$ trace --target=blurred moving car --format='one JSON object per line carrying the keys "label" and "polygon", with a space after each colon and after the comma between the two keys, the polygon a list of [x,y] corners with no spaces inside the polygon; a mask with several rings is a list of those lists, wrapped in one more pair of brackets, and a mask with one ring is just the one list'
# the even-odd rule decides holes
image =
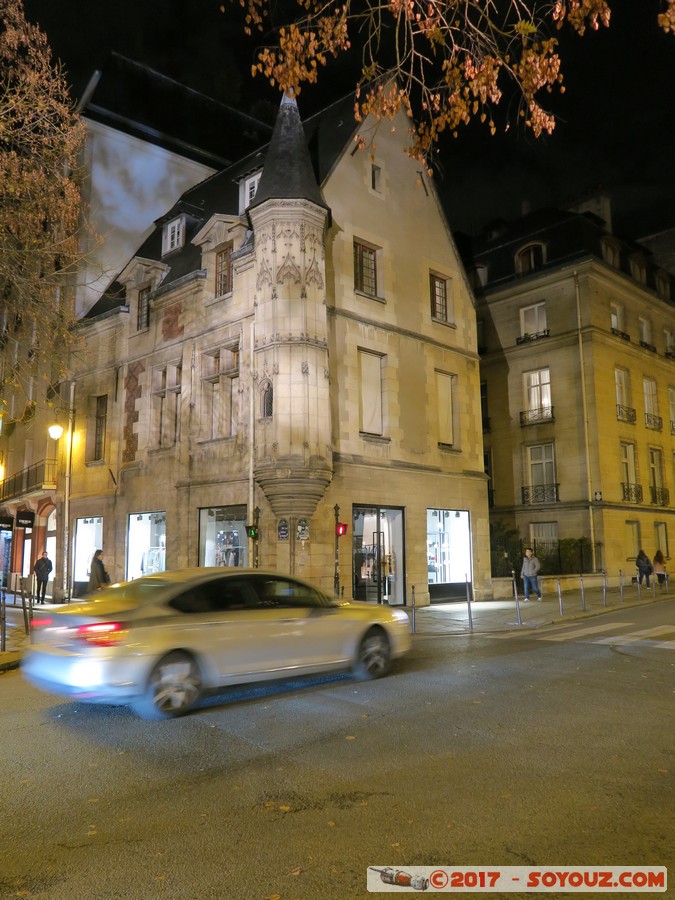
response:
{"label": "blurred moving car", "polygon": [[113,585],[81,602],[57,610],[48,617],[34,619],[33,642],[20,664],[25,679],[43,690],[88,702],[129,705],[143,718],[166,718],[183,715],[197,704],[202,694],[223,686],[349,668],[360,678],[377,678],[388,673],[392,660],[410,649],[410,622],[404,610],[333,599],[304,581],[277,573],[242,569],[198,568],[164,572]]}

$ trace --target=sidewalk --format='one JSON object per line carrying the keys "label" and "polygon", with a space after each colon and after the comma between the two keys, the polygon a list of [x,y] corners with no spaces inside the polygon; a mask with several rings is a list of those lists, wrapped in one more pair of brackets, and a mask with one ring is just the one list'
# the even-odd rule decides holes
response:
{"label": "sidewalk", "polygon": [[[608,589],[604,597],[601,589],[585,590],[583,597],[580,591],[565,592],[562,596],[562,615],[558,595],[544,595],[542,601],[532,600],[525,602],[520,597],[517,609],[515,599],[471,602],[471,625],[467,601],[462,601],[415,608],[415,636],[465,635],[472,632],[478,634],[536,629],[546,625],[597,615],[613,610],[642,606],[663,599],[670,599],[674,594],[643,588],[638,595],[637,585],[626,585],[622,595],[618,588]],[[7,620],[6,651],[0,653],[0,672],[19,667],[23,649],[31,642],[25,631],[22,607],[7,604]],[[57,604],[35,607],[34,616],[41,617],[62,606]],[[406,611],[412,620],[412,610],[407,606]]]}

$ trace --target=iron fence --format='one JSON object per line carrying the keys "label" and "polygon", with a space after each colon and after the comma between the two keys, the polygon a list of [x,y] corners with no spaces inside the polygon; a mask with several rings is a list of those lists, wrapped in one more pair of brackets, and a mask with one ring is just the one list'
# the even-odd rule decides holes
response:
{"label": "iron fence", "polygon": [[[521,568],[525,548],[531,546],[541,565],[541,574],[548,575],[588,574],[593,573],[593,557],[591,541],[586,538],[527,542],[519,538],[511,540],[501,541],[491,543],[491,557],[492,577],[509,577],[514,570],[518,575]],[[599,567],[601,544],[596,543],[596,568]]]}

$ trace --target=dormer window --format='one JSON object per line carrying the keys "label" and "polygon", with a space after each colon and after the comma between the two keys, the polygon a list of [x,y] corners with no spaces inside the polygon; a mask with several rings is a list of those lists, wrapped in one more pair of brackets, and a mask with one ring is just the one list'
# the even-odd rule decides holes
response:
{"label": "dormer window", "polygon": [[662,271],[656,271],[655,278],[656,289],[660,297],[669,301],[671,297],[671,280],[668,274]]}
{"label": "dormer window", "polygon": [[630,260],[630,272],[632,277],[637,281],[641,283],[646,283],[646,268],[644,259],[640,256],[633,256]]}
{"label": "dormer window", "polygon": [[620,249],[618,243],[612,239],[605,238],[602,242],[602,257],[605,262],[615,268],[620,268]]}
{"label": "dormer window", "polygon": [[539,243],[532,243],[520,249],[516,255],[516,274],[525,275],[535,271],[542,267],[545,261],[545,248],[543,244]]}
{"label": "dormer window", "polygon": [[253,201],[255,197],[262,173],[262,169],[248,176],[240,182],[240,204],[241,212],[245,211]]}
{"label": "dormer window", "polygon": [[164,226],[163,237],[163,247],[162,251],[164,255],[183,247],[185,236],[185,225],[183,216],[171,220]]}

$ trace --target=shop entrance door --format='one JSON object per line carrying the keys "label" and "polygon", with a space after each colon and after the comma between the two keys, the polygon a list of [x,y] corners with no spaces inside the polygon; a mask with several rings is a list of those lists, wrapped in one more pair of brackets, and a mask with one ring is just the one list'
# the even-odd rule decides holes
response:
{"label": "shop entrance door", "polygon": [[377,507],[353,506],[353,572],[354,580],[353,593],[354,599],[392,605],[404,605],[406,601],[405,594],[404,561],[404,514],[403,509]]}

